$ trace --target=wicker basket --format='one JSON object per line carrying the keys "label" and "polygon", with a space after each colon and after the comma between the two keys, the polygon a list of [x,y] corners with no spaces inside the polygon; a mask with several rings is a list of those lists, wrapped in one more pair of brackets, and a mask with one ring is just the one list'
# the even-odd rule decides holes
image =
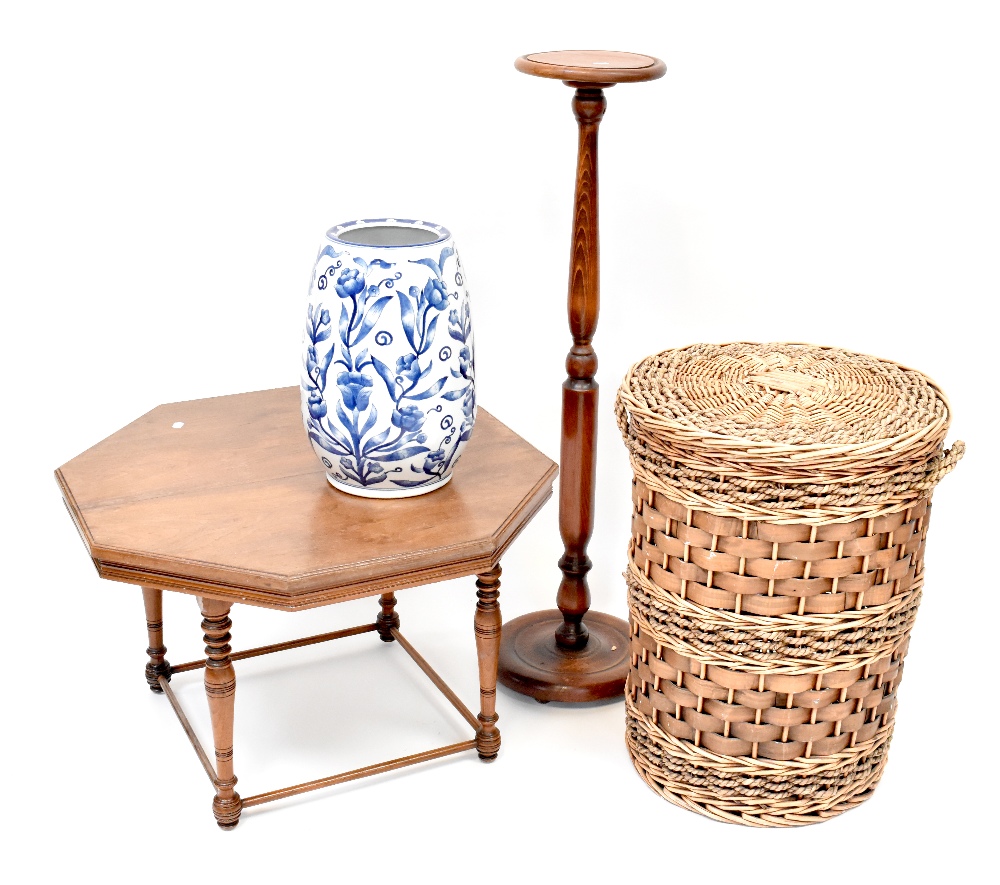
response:
{"label": "wicker basket", "polygon": [[964,443],[942,449],[951,411],[941,390],[919,372],[874,357],[811,345],[738,343],[694,346],[653,355],[632,367],[618,393],[615,409],[634,471],[632,536],[626,575],[632,628],[630,673],[627,685],[627,740],[635,767],[645,782],[671,802],[717,819],[759,826],[803,825],[833,817],[865,800],[877,784],[885,765],[903,662],[923,583],[923,556],[933,487],[962,458]]}

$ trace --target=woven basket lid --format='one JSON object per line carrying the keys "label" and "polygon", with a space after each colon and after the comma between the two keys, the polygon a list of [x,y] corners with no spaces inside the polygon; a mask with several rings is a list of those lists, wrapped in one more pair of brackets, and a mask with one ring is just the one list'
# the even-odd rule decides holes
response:
{"label": "woven basket lid", "polygon": [[619,423],[635,467],[638,454],[647,478],[668,491],[676,489],[679,470],[688,483],[709,483],[734,477],[761,482],[774,487],[761,493],[788,501],[782,489],[823,486],[841,499],[876,494],[880,483],[893,482],[897,499],[903,488],[926,491],[929,472],[935,484],[962,454],[963,446],[942,473],[942,447],[950,421],[950,407],[941,389],[924,374],[883,359],[836,348],[802,344],[741,342],[725,344],[699,344],[654,354],[633,366],[622,383],[616,403]]}

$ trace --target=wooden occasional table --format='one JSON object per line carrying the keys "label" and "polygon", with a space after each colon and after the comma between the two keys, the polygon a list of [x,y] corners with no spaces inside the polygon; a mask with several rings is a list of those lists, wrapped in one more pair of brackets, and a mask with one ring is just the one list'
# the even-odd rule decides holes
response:
{"label": "wooden occasional table", "polygon": [[[235,828],[243,808],[474,748],[483,760],[495,759],[500,745],[495,702],[501,618],[498,602],[501,555],[551,494],[557,466],[481,408],[472,438],[448,486],[424,496],[397,500],[362,499],[332,490],[308,444],[300,419],[298,387],[161,405],[58,469],[55,474],[69,510],[101,577],[142,586],[149,641],[145,678],[153,692],[165,692],[215,789],[213,811],[220,828]],[[237,794],[233,759],[234,661],[366,632],[374,632],[385,642],[398,642],[476,731],[470,740],[244,799]],[[480,681],[480,713],[473,714],[400,633],[394,590],[475,574],[478,600],[474,621]],[[237,602],[290,612],[375,595],[380,596],[380,611],[373,623],[236,653],[230,649],[231,606]],[[161,591],[172,590],[198,597],[207,658],[173,667],[164,656]],[[172,674],[203,668],[214,741],[215,766],[194,734],[169,684]]]}

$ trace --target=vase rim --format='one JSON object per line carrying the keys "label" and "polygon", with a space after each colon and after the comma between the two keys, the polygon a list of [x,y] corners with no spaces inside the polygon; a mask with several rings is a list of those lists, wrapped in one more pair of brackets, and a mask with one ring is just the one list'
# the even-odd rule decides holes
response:
{"label": "vase rim", "polygon": [[[365,248],[392,249],[423,247],[437,245],[451,238],[450,230],[439,224],[423,220],[387,217],[381,218],[357,219],[336,224],[326,232],[326,237],[334,242],[347,246],[364,245]],[[351,232],[378,227],[389,228],[412,228],[434,235],[433,239],[418,243],[382,244],[366,243],[362,244],[343,238]]]}

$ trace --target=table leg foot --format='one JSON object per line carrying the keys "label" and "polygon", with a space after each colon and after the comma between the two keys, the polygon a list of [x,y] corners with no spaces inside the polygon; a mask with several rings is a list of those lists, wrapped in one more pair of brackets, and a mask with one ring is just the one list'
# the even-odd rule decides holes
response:
{"label": "table leg foot", "polygon": [[212,809],[218,825],[222,830],[232,830],[238,825],[242,810],[242,801],[238,793],[234,791],[236,780],[235,776],[231,781],[224,784],[220,781],[217,782],[217,790],[225,790],[233,794],[228,798],[222,798],[217,794],[212,803]]}
{"label": "table leg foot", "polygon": [[162,590],[142,587],[149,646],[146,650],[149,660],[145,667],[145,678],[150,690],[156,693],[162,693],[158,677],[163,676],[170,682],[171,670],[169,662],[164,658],[167,650],[163,643],[162,602]]}
{"label": "table leg foot", "polygon": [[481,710],[477,717],[480,723],[476,736],[476,746],[479,757],[485,762],[493,761],[497,756],[501,742],[500,734],[496,724],[499,718],[495,711],[496,690],[502,620],[498,601],[501,569],[499,564],[488,572],[478,576],[476,584],[478,600],[475,617],[475,631],[480,680]]}
{"label": "table leg foot", "polygon": [[400,625],[399,615],[394,611],[397,600],[392,591],[380,595],[381,612],[376,619],[376,629],[382,641],[391,643],[394,639],[391,633],[392,629],[398,629]]}
{"label": "table leg foot", "polygon": [[205,688],[212,724],[216,764],[216,795],[213,801],[213,812],[220,828],[231,829],[238,824],[242,808],[242,801],[235,789],[237,781],[233,765],[233,730],[236,686],[235,673],[230,656],[231,621],[228,617],[231,603],[202,597],[199,601],[203,617],[202,626],[206,648]]}

